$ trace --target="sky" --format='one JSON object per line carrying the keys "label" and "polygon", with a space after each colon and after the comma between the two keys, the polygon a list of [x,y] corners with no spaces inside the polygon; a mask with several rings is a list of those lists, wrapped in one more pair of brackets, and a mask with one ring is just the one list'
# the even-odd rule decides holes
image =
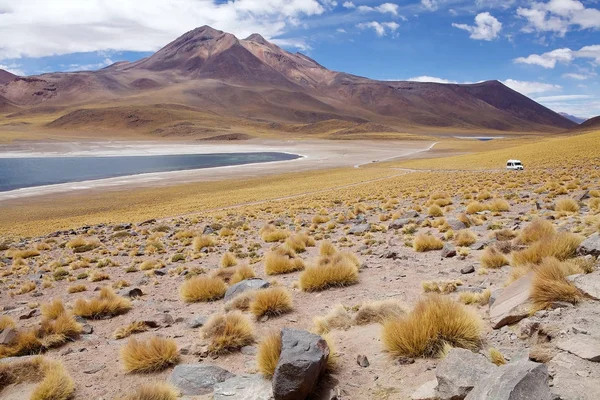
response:
{"label": "sky", "polygon": [[380,80],[409,80],[448,83],[470,83],[495,79],[556,111],[589,118],[600,114],[600,0],[351,0],[0,0],[0,68],[21,75],[33,75],[57,71],[96,70],[118,61],[131,61],[148,56],[187,31],[203,25],[208,25],[244,38],[255,32],[290,51],[301,51],[328,68]]}

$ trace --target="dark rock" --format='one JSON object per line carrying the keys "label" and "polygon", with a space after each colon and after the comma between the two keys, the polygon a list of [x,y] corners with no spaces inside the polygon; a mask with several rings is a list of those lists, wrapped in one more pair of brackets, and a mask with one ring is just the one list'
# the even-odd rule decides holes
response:
{"label": "dark rock", "polygon": [[404,227],[406,225],[410,223],[410,219],[404,218],[399,218],[401,219],[396,219],[391,222],[388,226],[388,229],[400,229]]}
{"label": "dark rock", "polygon": [[600,256],[600,233],[596,232],[583,241],[577,249],[577,253],[580,255],[591,255],[596,257]]}
{"label": "dark rock", "polygon": [[208,318],[208,317],[200,315],[200,316],[193,317],[195,318],[189,320],[187,324],[189,328],[197,328],[201,327],[207,322]]}
{"label": "dark rock", "polygon": [[470,274],[475,272],[475,269],[473,265],[469,265],[469,266],[464,267],[460,270],[461,274]]}
{"label": "dark rock", "polygon": [[371,230],[371,224],[369,223],[363,223],[365,224],[361,224],[355,225],[349,229],[348,234],[357,235],[362,235],[367,232]]}
{"label": "dark rock", "polygon": [[254,278],[250,279],[247,279],[233,285],[228,288],[224,297],[224,301],[228,301],[236,296],[248,290],[257,290],[266,288],[270,286],[269,282],[259,278]]}
{"label": "dark rock", "polygon": [[154,274],[158,276],[163,276],[167,274],[168,272],[166,268],[159,268],[161,269],[157,269],[153,270]]}
{"label": "dark rock", "polygon": [[370,364],[367,357],[364,355],[358,355],[357,358],[357,364],[362,367],[365,368],[370,366]]}
{"label": "dark rock", "polygon": [[206,225],[203,231],[204,236],[205,235],[209,235],[214,233],[214,231],[211,227],[210,225]]}
{"label": "dark rock", "polygon": [[444,258],[450,258],[455,257],[457,253],[454,245],[449,243],[446,243],[443,248],[441,253],[441,257]]}
{"label": "dark rock", "polygon": [[25,320],[41,315],[40,311],[37,309],[33,309],[19,316],[19,320]]}
{"label": "dark rock", "polygon": [[290,400],[305,399],[315,388],[320,377],[325,371],[330,350],[325,340],[321,337],[309,332],[284,327],[281,332],[282,344],[280,357],[272,380],[274,397],[279,400]]}
{"label": "dark rock", "polygon": [[445,400],[463,399],[472,390],[475,385],[490,374],[497,367],[489,361],[485,356],[460,348],[453,348],[448,354],[437,366],[436,373],[438,384],[436,391],[439,398]]}
{"label": "dark rock", "polygon": [[236,376],[228,371],[215,365],[203,364],[180,364],[175,367],[168,380],[180,391],[182,395],[191,396],[197,396],[212,393],[215,385]]}
{"label": "dark rock", "polygon": [[549,377],[547,368],[544,364],[540,364],[526,360],[521,360],[495,368],[493,372],[483,379],[479,381],[472,391],[467,395],[466,400],[553,400],[554,398],[551,393],[548,385]]}
{"label": "dark rock", "polygon": [[393,251],[388,251],[384,253],[379,257],[381,258],[390,259],[394,259],[394,261],[397,257],[397,253]]}
{"label": "dark rock", "polygon": [[141,289],[137,288],[123,288],[119,293],[121,296],[126,297],[134,298],[143,296],[143,293]]}
{"label": "dark rock", "polygon": [[82,334],[92,334],[93,332],[93,326],[92,326],[88,324],[84,324],[83,326],[82,324]]}
{"label": "dark rock", "polygon": [[457,231],[462,230],[467,228],[467,227],[463,222],[456,219],[450,219],[446,221],[448,222],[447,223],[453,231]]}

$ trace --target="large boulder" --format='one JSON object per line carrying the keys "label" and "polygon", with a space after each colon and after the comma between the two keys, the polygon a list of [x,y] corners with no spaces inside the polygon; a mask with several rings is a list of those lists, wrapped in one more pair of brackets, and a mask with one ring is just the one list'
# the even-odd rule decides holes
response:
{"label": "large boulder", "polygon": [[214,389],[214,400],[270,400],[274,399],[271,382],[265,379],[261,375],[256,374],[252,375],[241,375],[228,379],[223,382],[215,384]]}
{"label": "large boulder", "polygon": [[565,352],[561,352],[552,359],[547,365],[550,373],[553,378],[551,392],[558,398],[562,400],[596,400],[600,399],[600,381],[594,373],[588,374],[583,371],[591,371],[593,367],[591,362],[582,359],[572,354]]}
{"label": "large boulder", "polygon": [[530,272],[514,282],[503,290],[490,307],[489,314],[490,320],[495,330],[503,326],[515,323],[528,316],[531,310],[530,293],[534,273]]}
{"label": "large boulder", "polygon": [[206,364],[180,364],[175,367],[168,380],[184,395],[197,396],[207,394],[213,392],[214,386],[218,383],[223,382],[236,376],[234,374],[224,369],[214,365]]}
{"label": "large boulder", "polygon": [[600,339],[598,339],[588,335],[577,335],[567,340],[557,343],[557,347],[562,350],[566,351],[586,360],[596,362],[600,362]]}
{"label": "large boulder", "polygon": [[568,279],[585,295],[591,298],[596,300],[600,300],[600,271],[596,271],[589,274],[582,274],[569,276]]}
{"label": "large boulder", "polygon": [[315,388],[321,375],[325,372],[326,366],[330,351],[326,341],[321,337],[310,332],[288,328],[283,328],[281,332],[281,350],[280,357],[273,376],[272,382],[274,397],[278,400],[304,400]]}
{"label": "large boulder", "polygon": [[581,255],[591,255],[596,257],[600,256],[600,233],[594,233],[582,242],[578,248],[577,253]]}
{"label": "large boulder", "polygon": [[248,290],[257,290],[267,288],[270,286],[269,282],[259,278],[250,278],[252,279],[247,279],[233,285],[228,288],[225,294],[224,299],[225,301],[229,301],[238,295]]}
{"label": "large boulder", "polygon": [[465,400],[554,400],[548,384],[549,378],[548,371],[545,365],[523,359],[519,361],[507,364],[499,367],[486,377],[479,381],[470,393],[466,396]]}
{"label": "large boulder", "polygon": [[436,375],[438,384],[436,389],[438,398],[442,400],[460,400],[464,399],[477,383],[494,371],[497,367],[484,356],[465,349],[455,348],[448,353],[445,359],[440,362],[436,370]]}

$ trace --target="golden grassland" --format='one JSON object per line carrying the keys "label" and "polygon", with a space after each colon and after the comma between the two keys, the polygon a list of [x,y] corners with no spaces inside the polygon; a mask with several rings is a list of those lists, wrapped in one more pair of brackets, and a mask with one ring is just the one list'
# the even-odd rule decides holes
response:
{"label": "golden grassland", "polygon": [[[508,139],[485,142],[470,140],[450,141],[449,146],[463,146],[464,152],[474,148],[476,153],[450,157],[379,163],[359,168],[342,168],[283,174],[242,180],[235,179],[216,182],[205,182],[153,188],[144,188],[52,196],[3,202],[0,206],[0,236],[27,236],[44,234],[57,230],[101,223],[139,222],[153,218],[200,213],[214,213],[225,208],[240,206],[250,210],[254,203],[278,204],[283,206],[305,204],[314,200],[338,198],[348,193],[363,194],[367,197],[374,192],[388,192],[395,188],[405,188],[410,191],[424,190],[424,182],[434,186],[449,180],[498,179],[493,174],[502,173],[506,159],[519,157],[524,163],[527,170],[510,176],[523,181],[538,176],[537,169],[577,168],[586,162],[588,167],[597,164],[599,158],[597,145],[600,140],[600,130],[577,136],[564,136],[554,139],[540,138],[533,143],[531,138],[519,140]],[[487,169],[491,171],[479,172],[477,178],[465,175],[466,170]],[[406,172],[406,168],[433,170],[438,171]],[[496,150],[478,152],[489,145]]]}

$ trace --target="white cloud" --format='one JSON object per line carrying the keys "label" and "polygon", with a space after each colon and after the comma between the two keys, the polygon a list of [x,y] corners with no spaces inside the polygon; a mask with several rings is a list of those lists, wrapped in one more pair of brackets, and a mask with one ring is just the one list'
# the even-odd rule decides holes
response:
{"label": "white cloud", "polygon": [[470,39],[491,41],[497,37],[502,28],[502,23],[500,22],[488,12],[484,12],[478,14],[475,18],[475,25],[471,26],[464,24],[459,24],[453,23],[452,26],[456,28],[464,30],[470,33]]}
{"label": "white cloud", "polygon": [[527,96],[532,94],[536,94],[557,91],[561,90],[563,88],[559,85],[551,84],[540,82],[526,81],[522,81],[511,79],[506,80],[502,81],[503,84],[516,91]]}
{"label": "white cloud", "polygon": [[366,22],[357,24],[357,27],[361,29],[373,29],[377,35],[381,37],[386,35],[386,33],[393,33],[398,29],[400,25],[395,22],[385,22],[381,23],[376,21],[372,21],[370,22]]}
{"label": "white cloud", "polygon": [[426,9],[433,11],[437,10],[438,7],[437,0],[421,0],[421,5]]}
{"label": "white cloud", "polygon": [[13,63],[8,65],[0,64],[0,69],[4,70],[11,73],[15,75],[24,76],[26,75],[24,71],[19,68],[22,67],[18,64]]}
{"label": "white cloud", "polygon": [[589,95],[557,95],[555,96],[545,96],[537,97],[534,99],[547,107],[556,111],[565,112],[569,114],[579,116],[577,117],[589,118],[600,115],[600,97]]}
{"label": "white cloud", "polygon": [[293,47],[301,51],[308,51],[313,49],[304,39],[292,38],[277,38],[275,39],[271,39],[271,42],[279,46],[288,47]]}
{"label": "white cloud", "polygon": [[590,76],[590,75],[585,74],[573,73],[566,73],[562,75],[562,77],[570,79],[579,80],[585,80],[591,77]]}
{"label": "white cloud", "polygon": [[538,97],[537,96],[536,101],[553,102],[559,101],[570,100],[589,99],[594,98],[594,96],[588,95],[557,95],[555,96],[548,96]]}
{"label": "white cloud", "polygon": [[586,8],[582,2],[577,0],[551,0],[546,3],[540,2],[533,2],[529,8],[519,7],[517,10],[517,15],[527,20],[527,26],[522,29],[526,32],[553,32],[560,36],[564,36],[572,26],[582,29],[600,29],[600,10],[593,8]]}
{"label": "white cloud", "polygon": [[342,28],[339,28],[335,30],[339,33],[347,33],[347,32],[346,30]]}
{"label": "white cloud", "polygon": [[383,14],[388,13],[393,14],[391,15],[397,16],[398,14],[398,10],[399,6],[397,4],[389,3],[384,3],[380,5],[375,7],[367,6],[366,5],[358,6],[358,11],[363,12],[379,12]]}
{"label": "white cloud", "polygon": [[600,45],[592,45],[590,46],[586,46],[577,51],[566,48],[556,49],[549,52],[538,55],[539,54],[532,54],[526,57],[521,57],[514,59],[514,63],[521,63],[541,66],[544,68],[551,69],[555,67],[558,62],[568,64],[577,58],[593,59],[595,63],[600,64]]}
{"label": "white cloud", "polygon": [[347,1],[343,3],[343,7],[348,9],[352,9],[356,8],[356,6],[353,2]]}
{"label": "white cloud", "polygon": [[163,0],[144,0],[143,4],[138,0],[123,0],[115,1],[93,0],[78,1],[68,0],[0,0],[0,55],[0,59],[27,57],[37,57],[78,52],[91,52],[100,50],[133,51],[154,51],[187,31],[206,24],[242,37],[258,32],[270,40],[284,33],[302,18],[322,14],[327,10],[319,0],[231,0],[227,2],[216,0],[182,0],[167,2]]}
{"label": "white cloud", "polygon": [[418,77],[413,77],[405,80],[408,80],[406,81],[421,82],[441,83],[446,84],[455,84],[459,82],[448,80],[443,78],[428,76],[416,76]]}

